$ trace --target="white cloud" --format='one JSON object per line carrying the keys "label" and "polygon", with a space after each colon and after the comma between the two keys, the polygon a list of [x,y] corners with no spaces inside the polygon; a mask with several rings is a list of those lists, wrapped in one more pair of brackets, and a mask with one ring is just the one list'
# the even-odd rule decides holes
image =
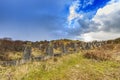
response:
{"label": "white cloud", "polygon": [[80,0],[77,0],[72,3],[73,4],[69,7],[69,11],[68,22],[68,27],[71,27],[72,21],[73,20],[76,18],[82,18],[83,16],[75,11],[79,8],[80,4]]}
{"label": "white cloud", "polygon": [[[68,27],[71,28],[75,28],[76,26],[76,22],[78,25],[77,21],[80,19],[81,19],[85,18],[87,14],[90,14],[88,13],[84,13],[81,11],[77,12],[78,9],[80,8],[84,8],[89,5],[92,5],[94,1],[95,0],[84,0],[82,4],[80,4],[81,2],[81,0],[76,0],[76,2],[75,0],[69,8],[69,15],[67,20],[68,22]],[[75,23],[74,24],[74,22],[75,22]]]}
{"label": "white cloud", "polygon": [[84,41],[88,41],[99,40],[105,40],[114,39],[120,37],[120,34],[112,33],[114,32],[108,32],[101,31],[97,32],[91,32],[80,35],[82,36]]}
{"label": "white cloud", "polygon": [[95,0],[83,0],[83,6],[82,7],[84,8],[89,5],[92,5],[94,1]]}
{"label": "white cloud", "polygon": [[[108,3],[105,7],[98,9],[97,13],[96,14],[93,18],[90,23],[91,26],[92,24],[92,27],[89,26],[90,30],[91,28],[92,30],[88,32],[81,35],[81,36],[85,41],[98,40],[102,40],[113,39],[119,37],[120,37],[120,0],[116,1],[117,0],[112,0],[112,1]],[[97,23],[97,27],[96,25]]]}
{"label": "white cloud", "polygon": [[[71,29],[69,32],[70,35],[73,36],[74,39],[78,39],[86,41],[99,40],[104,40],[113,39],[119,37],[120,37],[120,0],[112,0],[105,5],[104,7],[97,10],[97,12],[94,17],[90,20],[88,18],[89,14],[90,16],[92,12],[88,13],[81,12],[77,12],[76,10],[81,7],[84,7],[84,5],[80,4],[80,0],[76,0],[78,1],[73,2],[73,4],[71,5],[69,9],[70,9],[70,16],[69,14],[68,19],[69,26]],[[89,0],[92,1],[88,4],[85,5],[90,5],[92,4],[94,0]],[[84,0],[86,1],[88,0]],[[74,20],[74,24],[73,22]]]}
{"label": "white cloud", "polygon": [[116,2],[120,2],[120,0],[112,0],[107,4],[111,4]]}
{"label": "white cloud", "polygon": [[116,3],[112,3],[107,5],[103,8],[98,9],[98,10],[94,18],[92,19],[95,20],[101,17],[102,16],[107,16],[107,17],[113,13],[119,11],[120,9],[120,2],[114,2]]}

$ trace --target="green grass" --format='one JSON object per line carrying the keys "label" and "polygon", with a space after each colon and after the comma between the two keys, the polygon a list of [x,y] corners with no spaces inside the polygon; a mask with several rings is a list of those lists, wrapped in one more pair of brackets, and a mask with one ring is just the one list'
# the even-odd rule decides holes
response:
{"label": "green grass", "polygon": [[[73,55],[69,55],[69,57],[65,56],[66,57],[62,58],[61,63],[59,64],[53,62],[54,64],[47,63],[47,62],[43,64],[42,65],[42,66],[45,65],[44,67],[38,66],[40,67],[35,70],[31,71],[27,76],[24,76],[23,80],[34,80],[32,79],[39,80],[81,80],[79,79],[86,80],[100,80],[104,79],[106,80],[108,78],[110,80],[115,80],[120,79],[119,75],[116,75],[119,73],[120,75],[120,72],[118,72],[120,68],[120,64],[118,62],[112,61],[103,61],[99,62],[88,59],[83,58],[82,55],[78,54],[71,54]],[[47,69],[45,69],[45,66],[49,68]],[[113,76],[113,72],[115,76],[114,78]],[[57,66],[54,66],[55,65]]]}
{"label": "green grass", "polygon": [[63,56],[59,58],[58,57],[56,62],[52,59],[47,61],[41,62],[37,62],[29,63],[24,65],[13,67],[9,67],[5,68],[1,74],[2,74],[2,78],[1,80],[7,80],[7,78],[5,77],[3,77],[8,71],[11,71],[12,76],[12,80],[120,80],[120,64],[119,62],[107,60],[108,61],[99,61],[85,58],[84,56],[79,53],[77,54],[71,54]]}

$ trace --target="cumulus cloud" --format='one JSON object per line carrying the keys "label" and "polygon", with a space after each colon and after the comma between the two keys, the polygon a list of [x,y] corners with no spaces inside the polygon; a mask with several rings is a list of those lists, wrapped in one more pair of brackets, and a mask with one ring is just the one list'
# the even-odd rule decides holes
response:
{"label": "cumulus cloud", "polygon": [[[69,8],[69,15],[67,20],[68,22],[68,27],[71,28],[76,28],[77,25],[75,25],[79,23],[77,23],[79,19],[80,22],[80,18],[82,21],[84,17],[85,18],[92,15],[89,15],[93,13],[92,12],[84,13],[83,11],[79,11],[80,8],[84,8],[88,6],[93,4],[94,0],[86,0],[80,1],[82,0],[77,0],[73,2]],[[93,10],[93,12],[94,12],[94,11]]]}
{"label": "cumulus cloud", "polygon": [[[72,24],[73,20],[77,19],[76,18],[80,19],[78,18],[82,18],[82,15],[78,14],[76,11],[78,8],[79,10],[80,3],[79,5],[80,1],[78,0],[76,0],[76,2],[75,0],[69,8],[69,12],[68,21],[68,27],[70,28],[75,26],[71,26],[75,24],[73,22]],[[75,20],[75,22],[76,22],[76,21]]]}
{"label": "cumulus cloud", "polygon": [[[120,37],[120,0],[116,2],[115,0],[114,1],[112,0],[112,2],[109,2],[105,7],[98,9],[98,10],[96,14],[89,23],[90,24],[89,27],[90,31],[86,33],[81,34],[82,38],[86,41],[97,40],[104,40],[111,39],[115,38]],[[96,25],[97,23],[97,27]],[[94,23],[91,23],[92,22]],[[91,25],[93,26],[90,26]]]}
{"label": "cumulus cloud", "polygon": [[[7,0],[3,1],[1,0],[0,3],[0,12],[1,10],[0,17],[0,25],[1,27],[0,32],[0,37],[2,36],[6,36],[9,34],[14,37],[15,35],[15,39],[19,39],[34,40],[42,40],[46,39],[48,40],[52,39],[65,38],[78,39],[88,41],[95,40],[93,39],[102,40],[115,38],[120,36],[120,10],[120,0],[112,0],[109,2],[106,0],[102,2],[98,2],[101,0],[57,0],[59,1],[53,0],[16,0]],[[106,6],[106,2],[108,2],[107,4]],[[32,37],[35,36],[37,37]],[[104,4],[104,8],[103,6]]]}
{"label": "cumulus cloud", "polygon": [[115,3],[117,2],[113,3],[112,3],[105,6],[104,8],[100,8],[97,12],[94,18],[93,17],[93,21],[96,23],[97,23],[101,24],[98,26],[100,31],[101,30],[112,32],[119,32],[120,30],[120,28],[119,24],[120,26],[119,20],[120,22],[120,2]]}
{"label": "cumulus cloud", "polygon": [[99,41],[104,40],[114,39],[120,37],[120,33],[117,34],[113,32],[110,32],[100,31],[98,32],[92,32],[86,33],[81,35],[81,39],[82,37],[84,41],[88,41],[99,40]]}
{"label": "cumulus cloud", "polygon": [[76,37],[78,37],[78,35],[84,34],[82,33],[88,32],[93,29],[91,28],[93,27],[89,28],[91,27],[89,26],[94,26],[90,23],[93,23],[97,25],[97,24],[92,21],[89,20],[89,18],[93,16],[95,12],[96,11],[86,12],[85,12],[79,9],[87,8],[86,7],[93,4],[94,0],[88,0],[90,1],[86,0],[82,0],[84,1],[78,0],[77,0],[73,2],[69,8],[69,15],[67,19],[67,24],[68,22],[67,28],[68,26],[67,35],[68,36],[73,39],[80,39]]}

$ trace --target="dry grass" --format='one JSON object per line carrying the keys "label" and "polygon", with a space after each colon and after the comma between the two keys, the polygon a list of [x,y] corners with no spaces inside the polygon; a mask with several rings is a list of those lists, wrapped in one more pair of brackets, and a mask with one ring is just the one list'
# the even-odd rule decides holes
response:
{"label": "dry grass", "polygon": [[106,60],[111,60],[112,58],[112,54],[110,53],[108,53],[104,51],[98,51],[94,50],[96,51],[87,51],[84,55],[84,57],[91,59],[99,60],[103,60],[101,61]]}
{"label": "dry grass", "polygon": [[[71,54],[65,55],[61,57],[55,57],[49,60],[41,62],[32,62],[22,65],[17,66],[5,67],[0,66],[0,80],[120,80],[120,64],[119,62],[114,59],[116,59],[120,61],[120,44],[109,44],[111,45],[106,45],[100,48],[94,49],[95,50],[90,50],[82,52],[75,54]],[[39,53],[35,53],[39,51],[35,50],[32,50],[35,52],[32,54],[37,55],[41,54]],[[57,50],[56,51],[57,53]],[[59,53],[59,50],[58,51]]]}
{"label": "dry grass", "polygon": [[1,53],[0,57],[1,61],[7,61],[12,60],[21,59],[22,55],[22,52],[17,52],[13,51],[15,52],[9,52],[3,53],[3,56]]}
{"label": "dry grass", "polygon": [[119,62],[113,61],[108,61],[110,60],[104,61],[100,61],[100,62],[95,60],[84,58],[82,54],[80,53],[76,54],[71,54],[56,58],[51,59],[47,61],[39,62],[28,63],[23,65],[18,66],[6,67],[0,67],[1,73],[0,71],[0,76],[1,80],[8,80],[10,78],[12,80],[119,80],[120,78],[120,73],[119,68],[120,70],[120,66]]}
{"label": "dry grass", "polygon": [[107,44],[109,45],[105,45],[100,48],[98,48],[93,50],[89,50],[84,52],[84,57],[91,59],[99,60],[103,60],[101,61],[106,60],[112,60],[118,58],[116,57],[120,57],[120,44]]}
{"label": "dry grass", "polygon": [[7,55],[8,53],[8,58],[12,60],[21,59],[22,55],[22,52],[8,52]]}
{"label": "dry grass", "polygon": [[35,56],[39,56],[43,54],[43,52],[37,48],[32,48],[32,55]]}

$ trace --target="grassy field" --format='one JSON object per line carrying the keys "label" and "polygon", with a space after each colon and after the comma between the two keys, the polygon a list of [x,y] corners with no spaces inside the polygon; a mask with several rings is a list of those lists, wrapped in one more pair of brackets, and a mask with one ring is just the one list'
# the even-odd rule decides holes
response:
{"label": "grassy field", "polygon": [[46,61],[40,62],[32,62],[22,65],[18,66],[4,67],[0,66],[0,80],[120,80],[120,62],[113,60],[105,60],[101,61],[101,60],[90,59],[86,58],[82,52],[78,52],[80,53],[76,53],[67,55],[60,57],[54,58]]}

